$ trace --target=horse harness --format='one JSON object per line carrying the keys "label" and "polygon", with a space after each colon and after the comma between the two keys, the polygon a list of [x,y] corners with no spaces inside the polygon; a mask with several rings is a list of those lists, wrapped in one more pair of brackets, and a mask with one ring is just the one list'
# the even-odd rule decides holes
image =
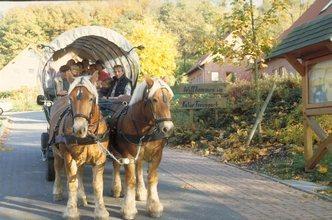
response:
{"label": "horse harness", "polygon": [[[109,130],[107,129],[104,133],[100,134],[98,134],[99,123],[101,120],[96,121],[97,125],[96,131],[92,133],[90,131],[88,134],[85,138],[76,137],[75,135],[71,134],[65,134],[65,126],[63,126],[62,135],[56,135],[51,143],[51,145],[55,143],[56,144],[63,143],[67,145],[88,145],[95,144],[98,142],[104,142],[109,140],[109,135],[108,137]],[[70,105],[65,110],[61,115],[55,128],[56,131],[59,131],[59,127],[61,122],[66,115],[71,115],[74,120],[73,113]],[[75,116],[78,117],[82,117],[80,116]]]}
{"label": "horse harness", "polygon": [[[53,136],[54,142],[55,143],[63,143],[67,145],[88,145],[95,144],[98,142],[104,142],[109,140],[109,135],[108,137],[109,130],[107,129],[104,133],[100,134],[98,134],[99,126],[99,122],[104,119],[103,118],[103,117],[96,122],[97,126],[94,133],[93,131],[92,133],[88,131],[88,135],[87,136],[83,138],[77,137],[75,135],[71,134],[65,134],[65,126],[63,126],[63,132],[62,130],[63,135],[58,135],[54,138]],[[65,116],[70,114],[73,120],[77,117],[81,117],[86,119],[90,125],[92,115],[92,111],[89,116],[87,116],[83,114],[74,114],[71,99],[68,100],[70,100],[70,104],[64,111],[61,115],[55,128],[56,132],[58,130],[61,122],[64,117]],[[77,96],[77,100],[81,100],[83,96],[83,94],[81,88],[78,91]],[[92,100],[94,105],[96,104],[96,97]],[[81,84],[83,83],[81,79]]]}
{"label": "horse harness", "polygon": [[[145,105],[149,105],[149,108],[153,117],[154,124],[150,124],[149,122],[145,121],[138,121],[149,125],[151,128],[148,132],[148,133],[143,135],[142,133],[140,136],[138,127],[136,123],[138,120],[133,119],[131,115],[131,120],[134,126],[136,131],[136,135],[127,134],[120,129],[118,123],[119,123],[119,119],[122,115],[126,115],[128,112],[129,106],[124,107],[122,110],[118,115],[115,114],[114,116],[118,117],[116,121],[111,128],[111,133],[113,130],[113,134],[116,134],[116,136],[121,138],[125,140],[126,142],[137,145],[141,145],[143,141],[144,142],[154,141],[158,140],[167,139],[167,138],[164,133],[159,130],[159,128],[158,124],[165,121],[172,121],[172,118],[157,118],[153,110],[153,102],[152,100],[148,98],[149,90],[150,89],[146,88],[143,95],[144,99],[144,103]],[[166,95],[164,93],[163,88],[162,90],[163,102],[167,104],[169,102]]]}

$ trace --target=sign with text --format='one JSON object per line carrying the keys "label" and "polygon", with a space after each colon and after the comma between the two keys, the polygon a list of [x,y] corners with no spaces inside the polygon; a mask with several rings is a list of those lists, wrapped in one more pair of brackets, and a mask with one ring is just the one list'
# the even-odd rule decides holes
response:
{"label": "sign with text", "polygon": [[200,99],[188,98],[184,98],[179,100],[180,107],[183,109],[196,109],[215,108],[225,108],[226,106],[226,98],[222,97],[220,98],[212,98]]}
{"label": "sign with text", "polygon": [[226,83],[211,83],[209,84],[183,84],[173,87],[173,91],[176,93],[183,94],[222,94],[226,92]]}

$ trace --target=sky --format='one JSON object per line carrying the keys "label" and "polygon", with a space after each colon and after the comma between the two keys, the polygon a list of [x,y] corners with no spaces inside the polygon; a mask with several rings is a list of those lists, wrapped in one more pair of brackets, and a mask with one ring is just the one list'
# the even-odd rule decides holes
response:
{"label": "sky", "polygon": [[[12,8],[17,7],[25,7],[29,5],[36,4],[49,4],[50,1],[14,1],[16,2],[8,1],[1,1],[0,4],[0,16],[1,16],[7,11]],[[259,7],[263,2],[263,0],[253,0],[254,4],[257,4]],[[55,4],[60,4],[68,2],[69,1],[51,1]],[[163,1],[165,0],[160,0]]]}

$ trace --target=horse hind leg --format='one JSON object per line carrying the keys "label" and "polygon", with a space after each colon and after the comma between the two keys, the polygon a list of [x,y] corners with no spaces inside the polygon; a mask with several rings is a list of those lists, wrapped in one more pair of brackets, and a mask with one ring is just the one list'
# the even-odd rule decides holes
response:
{"label": "horse hind leg", "polygon": [[105,207],[103,197],[103,174],[105,166],[105,164],[100,164],[102,165],[95,165],[93,168],[93,185],[95,201],[95,219],[109,219],[109,214]]}
{"label": "horse hind leg", "polygon": [[84,171],[84,167],[82,164],[82,166],[78,168],[78,202],[79,206],[86,206],[88,205],[87,200],[87,199],[84,188],[83,177]]}
{"label": "horse hind leg", "polygon": [[160,154],[160,158],[157,159],[152,161],[149,167],[148,174],[148,194],[146,208],[150,216],[155,217],[159,217],[162,215],[163,211],[163,206],[160,201],[159,198],[157,189],[158,181],[158,176],[157,169],[160,163],[161,156]]}
{"label": "horse hind leg", "polygon": [[122,196],[122,186],[121,182],[120,171],[121,165],[119,164],[114,160],[113,161],[113,181],[112,190],[112,195],[114,198],[118,198]]}
{"label": "horse hind leg", "polygon": [[136,169],[137,183],[136,196],[136,200],[139,201],[146,201],[147,197],[147,192],[144,181],[143,172],[143,160],[139,159],[136,164]]}
{"label": "horse hind leg", "polygon": [[55,178],[53,188],[53,200],[55,201],[59,201],[63,199],[63,191],[62,187],[61,174],[63,170],[64,172],[64,160],[56,153],[54,153],[54,162]]}

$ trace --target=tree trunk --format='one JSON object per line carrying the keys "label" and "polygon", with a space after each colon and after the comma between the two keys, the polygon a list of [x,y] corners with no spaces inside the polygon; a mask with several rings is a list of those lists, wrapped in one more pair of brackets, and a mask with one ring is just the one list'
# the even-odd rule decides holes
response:
{"label": "tree trunk", "polygon": [[[256,91],[256,116],[257,118],[260,111],[261,100],[261,96],[258,83],[259,78],[258,65],[257,60],[258,58],[256,53],[254,59],[255,59],[254,64],[254,83]],[[250,8],[251,20],[253,43],[255,45],[257,45],[256,35],[255,24],[252,0],[250,0]],[[258,132],[259,141],[261,141],[261,123],[259,123],[258,125],[257,134]]]}

